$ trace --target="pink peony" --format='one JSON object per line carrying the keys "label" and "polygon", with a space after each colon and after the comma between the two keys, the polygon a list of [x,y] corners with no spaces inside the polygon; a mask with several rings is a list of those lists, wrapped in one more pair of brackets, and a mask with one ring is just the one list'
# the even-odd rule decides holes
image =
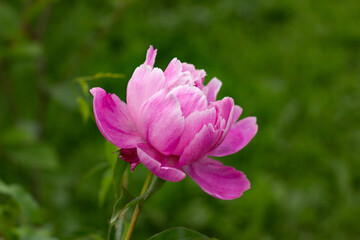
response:
{"label": "pink peony", "polygon": [[229,97],[216,101],[216,97],[222,84],[217,78],[213,78],[206,86],[202,85],[206,74],[204,70],[196,70],[193,65],[181,62],[175,58],[171,61],[165,71],[153,67],[157,51],[151,45],[147,52],[146,61],[135,70],[128,84],[127,91],[127,104],[120,100],[116,95],[108,93],[97,87],[90,90],[94,97],[93,105],[97,126],[106,139],[121,149],[121,158],[130,163],[133,169],[137,164],[142,163],[155,175],[165,180],[176,182],[185,178],[187,173],[205,192],[219,199],[234,199],[240,197],[242,193],[250,188],[250,183],[243,173],[208,157],[211,156],[219,157],[235,153],[245,147],[254,136],[258,128],[255,117],[250,117],[238,120],[242,111],[241,107],[234,105],[233,99]]}

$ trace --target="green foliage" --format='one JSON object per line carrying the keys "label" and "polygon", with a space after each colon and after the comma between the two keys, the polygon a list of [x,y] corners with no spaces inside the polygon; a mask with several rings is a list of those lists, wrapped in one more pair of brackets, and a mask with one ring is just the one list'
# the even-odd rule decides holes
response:
{"label": "green foliage", "polygon": [[[145,202],[132,239],[145,239],[171,226],[184,226],[220,239],[285,239],[360,239],[360,232],[357,219],[360,214],[360,160],[360,110],[360,30],[360,3],[356,1],[225,0],[221,1],[135,1],[101,0],[55,1],[50,0],[18,1],[0,1],[0,175],[2,192],[0,196],[0,239],[59,239],[63,240],[84,239],[107,239],[110,218],[114,204],[120,197],[122,184],[127,185],[128,202],[139,194],[147,170],[140,164],[132,174],[127,163],[118,159],[118,149],[108,144],[104,152],[104,139],[93,120],[90,88],[100,86],[126,100],[126,86],[135,68],[145,60],[145,52],[150,44],[159,49],[155,65],[164,69],[173,57],[205,69],[208,75],[205,82],[216,76],[224,83],[218,97],[231,96],[244,110],[243,117],[253,115],[258,117],[259,132],[252,142],[240,152],[220,159],[227,165],[231,165],[244,172],[250,180],[252,188],[239,199],[232,201],[221,201],[208,196],[189,178],[177,183],[168,183],[156,194]],[[117,218],[111,231],[114,238],[127,226],[133,208],[129,208],[124,218]]]}
{"label": "green foliage", "polygon": [[164,231],[153,236],[148,239],[149,240],[166,240],[170,239],[177,240],[200,240],[211,239],[204,235],[192,230],[182,227],[175,227],[177,228],[172,228]]}

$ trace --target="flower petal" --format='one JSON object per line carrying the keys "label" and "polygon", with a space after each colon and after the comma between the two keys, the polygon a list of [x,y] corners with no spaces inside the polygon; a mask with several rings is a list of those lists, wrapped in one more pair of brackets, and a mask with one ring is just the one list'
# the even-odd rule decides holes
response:
{"label": "flower petal", "polygon": [[174,58],[169,64],[165,70],[164,72],[165,78],[165,85],[167,88],[171,88],[171,86],[175,84],[179,79],[182,75],[181,73],[182,71],[182,65],[180,61],[176,58]]}
{"label": "flower petal", "polygon": [[196,111],[192,113],[186,118],[185,119],[185,127],[180,139],[180,140],[176,148],[173,153],[175,155],[181,155],[185,149],[193,139],[198,132],[206,125],[211,124],[209,123],[214,124],[216,119],[216,113],[215,108],[211,108],[204,111]]}
{"label": "flower petal", "polygon": [[237,122],[237,121],[240,117],[242,113],[243,110],[240,106],[236,105],[234,107],[233,119],[233,123]]}
{"label": "flower petal", "polygon": [[210,156],[214,156],[219,157],[224,156],[235,153],[239,151],[246,146],[255,135],[258,129],[258,125],[256,123],[256,117],[249,117],[241,120],[232,126],[230,130],[224,140],[217,148],[207,154]]}
{"label": "flower petal", "polygon": [[234,108],[234,103],[233,99],[229,97],[226,97],[221,100],[215,102],[214,101],[212,105],[217,109],[218,113],[218,120],[215,126],[214,126],[216,130],[220,129],[221,133],[212,148],[213,149],[214,149],[219,145],[220,145],[230,129],[232,125],[233,116]]}
{"label": "flower petal", "polygon": [[219,79],[215,78],[214,78],[203,88],[204,93],[207,97],[208,102],[215,102],[216,100],[217,95],[222,85],[222,83]]}
{"label": "flower petal", "polygon": [[175,156],[167,156],[163,155],[155,149],[148,144],[139,144],[137,150],[137,154],[140,160],[152,173],[161,178],[167,181],[177,182],[185,178],[186,174],[180,169],[176,167],[176,163],[177,159]]}
{"label": "flower petal", "polygon": [[191,77],[194,84],[194,85],[200,89],[204,88],[203,87],[203,82],[206,75],[206,73],[205,71],[201,69],[202,70],[197,70],[193,64],[191,64],[184,62],[186,63],[182,63],[182,72],[188,72],[190,73],[192,77]]}
{"label": "flower petal", "polygon": [[145,64],[150,66],[153,67],[154,65],[157,52],[157,49],[154,50],[153,46],[151,44],[149,48],[147,51],[146,59],[144,63]]}
{"label": "flower petal", "polygon": [[207,193],[212,196],[221,199],[225,200],[229,200],[237,198],[241,196],[243,192],[250,188],[250,182],[242,172],[237,170],[232,167],[226,166],[219,162],[210,158],[206,157],[196,162],[183,168],[188,175]]}
{"label": "flower petal", "polygon": [[194,138],[184,150],[179,160],[179,167],[185,166],[186,165],[191,164],[205,157],[210,150],[217,138],[220,133],[220,131],[218,131],[214,130],[213,126],[214,125],[210,124],[209,125],[205,125],[195,136]]}
{"label": "flower petal", "polygon": [[190,114],[195,111],[202,111],[206,109],[208,104],[205,96],[199,88],[185,85],[181,86],[179,86],[171,90],[169,93],[175,95],[178,100],[180,104],[182,113],[184,117],[186,117]]}
{"label": "flower petal", "polygon": [[140,108],[143,103],[149,98],[157,92],[162,89],[164,85],[164,81],[165,77],[161,69],[157,68],[153,68],[148,65],[144,64],[136,68],[128,84],[127,91],[127,100],[128,110],[130,115],[135,122],[137,122],[138,114]]}
{"label": "flower petal", "polygon": [[170,155],[176,147],[183,132],[184,128],[184,119],[182,116],[180,105],[176,97],[171,94],[166,94],[165,90],[162,90],[150,98],[143,104],[139,110],[139,115],[138,128],[143,137],[154,147],[164,155]]}
{"label": "flower petal", "polygon": [[129,148],[136,147],[137,143],[145,141],[137,134],[135,126],[130,117],[128,113],[126,104],[119,99],[115,94],[108,94],[101,88],[92,88],[90,91],[94,97],[93,102],[94,113],[97,125],[100,131],[107,140],[116,146],[120,148]]}

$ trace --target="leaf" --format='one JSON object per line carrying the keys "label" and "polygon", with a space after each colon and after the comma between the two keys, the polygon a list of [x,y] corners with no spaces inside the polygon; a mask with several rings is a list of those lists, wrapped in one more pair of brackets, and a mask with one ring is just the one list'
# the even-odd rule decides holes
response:
{"label": "leaf", "polygon": [[83,118],[83,121],[86,122],[89,118],[91,114],[90,106],[89,105],[85,100],[84,98],[80,97],[78,97],[77,100],[80,112]]}
{"label": "leaf", "polygon": [[168,239],[175,240],[199,240],[210,239],[210,238],[202,234],[184,227],[174,227],[176,228],[171,228],[157,234],[156,234],[148,239],[149,240],[170,240]]}
{"label": "leaf", "polygon": [[87,82],[93,80],[95,80],[103,78],[114,78],[116,79],[121,78],[125,78],[125,76],[124,74],[110,73],[103,73],[99,72],[101,73],[96,73],[96,74],[91,76],[87,76],[79,77],[75,78],[75,81],[78,82],[85,96],[88,96],[89,94],[89,86]]}
{"label": "leaf", "polygon": [[39,206],[32,196],[23,189],[20,185],[14,184],[8,185],[2,181],[0,179],[0,195],[2,194],[10,197],[19,204],[20,207],[23,215],[26,221],[31,222],[38,222],[40,219],[40,210]]}
{"label": "leaf", "polygon": [[119,157],[119,148],[107,141],[105,141],[105,153],[106,159],[111,167],[114,167],[116,161]]}
{"label": "leaf", "polygon": [[110,169],[108,169],[104,174],[102,179],[101,186],[99,192],[99,206],[103,206],[105,199],[112,182],[112,173]]}
{"label": "leaf", "polygon": [[42,228],[33,228],[29,226],[22,226],[18,228],[17,227],[16,231],[20,238],[20,240],[56,240],[58,239],[51,236],[51,231],[48,229],[44,227]]}
{"label": "leaf", "polygon": [[119,218],[119,217],[126,209],[127,204],[133,200],[134,200],[134,198],[130,196],[130,195],[124,187],[121,187],[120,197],[119,198],[116,202],[113,207],[113,212],[110,220],[110,224],[113,225]]}
{"label": "leaf", "polygon": [[12,160],[18,164],[26,168],[33,169],[48,170],[52,170],[56,169],[59,165],[58,155],[57,154],[52,146],[45,143],[40,142],[33,145],[19,147],[13,148],[8,148],[7,153]]}
{"label": "leaf", "polygon": [[121,159],[122,158],[117,157],[115,161],[115,164],[113,168],[113,175],[112,173],[113,184],[116,196],[120,196],[121,194],[121,189],[123,186],[123,177],[126,170],[129,166],[129,164]]}
{"label": "leaf", "polygon": [[137,197],[132,199],[128,197],[129,195],[126,196],[126,191],[123,187],[121,196],[117,202],[114,206],[113,213],[110,221],[110,225],[116,222],[121,214],[122,213],[130,207],[140,202],[145,200],[151,196],[162,187],[165,182],[165,181],[155,176],[154,175],[151,183],[149,187],[143,195]]}
{"label": "leaf", "polygon": [[3,132],[1,133],[0,138],[0,142],[7,147],[16,146],[16,147],[21,146],[26,144],[30,144],[36,141],[37,141],[38,137],[39,127],[38,123],[30,121],[23,121],[13,126],[9,127]]}
{"label": "leaf", "polygon": [[51,86],[47,86],[47,88],[51,96],[54,100],[60,104],[65,108],[69,110],[76,110],[77,106],[76,100],[73,94],[73,90],[71,86],[71,82],[62,82],[62,83],[50,85]]}

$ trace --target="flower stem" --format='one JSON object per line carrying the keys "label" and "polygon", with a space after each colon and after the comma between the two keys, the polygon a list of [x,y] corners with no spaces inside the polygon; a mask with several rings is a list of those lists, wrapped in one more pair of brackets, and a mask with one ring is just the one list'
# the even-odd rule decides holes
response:
{"label": "flower stem", "polygon": [[[129,228],[125,237],[125,240],[130,240],[132,234],[138,217],[140,213],[142,207],[143,201],[139,201],[141,202],[138,202],[135,209],[130,223]],[[150,184],[151,176],[152,178],[152,174],[149,170],[149,172],[146,178],[140,194],[141,197],[146,191]]]}

